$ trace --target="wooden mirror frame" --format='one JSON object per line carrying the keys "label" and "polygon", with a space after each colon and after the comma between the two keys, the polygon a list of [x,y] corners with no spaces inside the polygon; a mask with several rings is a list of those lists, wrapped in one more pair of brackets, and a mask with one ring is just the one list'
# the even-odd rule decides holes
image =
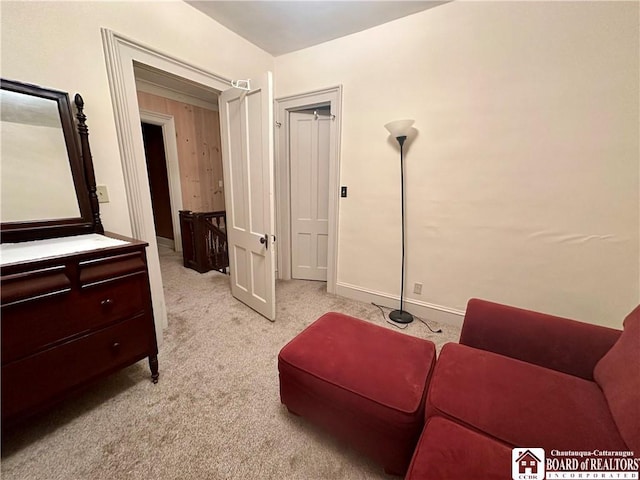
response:
{"label": "wooden mirror frame", "polygon": [[5,79],[0,79],[1,89],[51,100],[57,103],[71,171],[80,213],[79,217],[45,220],[0,223],[0,242],[8,243],[93,233],[105,233],[100,219],[95,177],[88,138],[88,130],[84,113],[84,101],[80,95],[76,94],[75,98],[77,125],[77,133],[74,125],[73,114],[68,93]]}

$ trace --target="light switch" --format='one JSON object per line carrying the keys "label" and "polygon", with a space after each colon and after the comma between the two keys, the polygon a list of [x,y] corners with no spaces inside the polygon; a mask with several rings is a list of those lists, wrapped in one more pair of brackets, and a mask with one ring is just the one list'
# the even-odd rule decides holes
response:
{"label": "light switch", "polygon": [[98,199],[99,203],[108,203],[109,201],[108,191],[106,186],[104,185],[98,185],[96,188],[96,192]]}

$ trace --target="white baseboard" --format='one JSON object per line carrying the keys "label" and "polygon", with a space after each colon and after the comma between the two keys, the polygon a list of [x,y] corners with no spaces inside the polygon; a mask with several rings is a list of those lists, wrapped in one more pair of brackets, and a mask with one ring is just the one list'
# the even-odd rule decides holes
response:
{"label": "white baseboard", "polygon": [[[425,320],[461,327],[463,322],[465,311],[452,308],[405,298],[404,301],[404,307],[408,312],[418,316]],[[341,282],[336,282],[336,294],[348,298],[368,303],[375,303],[382,306],[393,308],[398,308],[399,298],[385,293],[367,289],[354,285]]]}
{"label": "white baseboard", "polygon": [[158,245],[166,247],[172,249],[170,250],[175,250],[175,244],[174,240],[158,236],[157,235],[156,240]]}

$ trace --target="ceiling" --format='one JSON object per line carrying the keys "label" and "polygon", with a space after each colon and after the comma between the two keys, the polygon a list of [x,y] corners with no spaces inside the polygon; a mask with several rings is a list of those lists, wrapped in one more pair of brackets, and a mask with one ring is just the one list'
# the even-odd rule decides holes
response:
{"label": "ceiling", "polygon": [[446,1],[318,1],[248,1],[184,0],[189,4],[262,49],[275,56],[282,55],[354,33],[446,3]]}

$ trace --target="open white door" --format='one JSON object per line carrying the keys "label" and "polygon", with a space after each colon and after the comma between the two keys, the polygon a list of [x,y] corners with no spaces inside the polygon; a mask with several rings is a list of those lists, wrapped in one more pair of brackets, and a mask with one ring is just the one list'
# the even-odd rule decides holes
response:
{"label": "open white door", "polygon": [[275,320],[275,255],[273,243],[275,239],[273,161],[273,107],[272,74],[268,72],[256,80],[252,78],[250,91],[233,88],[223,92],[219,99],[223,167],[224,175],[228,246],[232,295],[270,320]]}

